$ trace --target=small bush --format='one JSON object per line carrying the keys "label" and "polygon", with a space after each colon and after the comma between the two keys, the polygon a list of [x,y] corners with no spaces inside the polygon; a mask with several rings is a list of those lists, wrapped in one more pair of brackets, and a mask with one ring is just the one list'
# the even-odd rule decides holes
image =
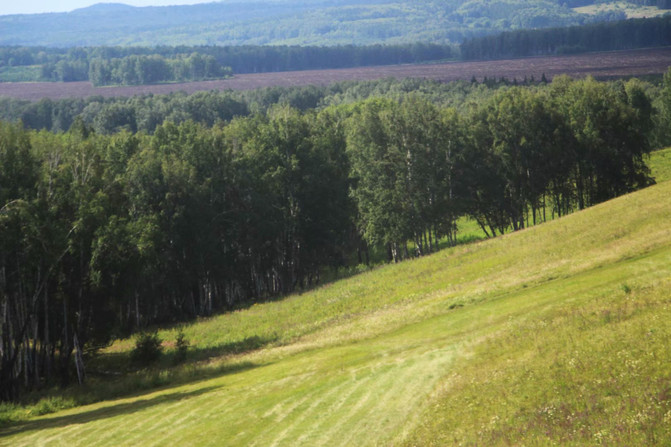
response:
{"label": "small bush", "polygon": [[31,415],[43,415],[53,413],[57,411],[65,409],[72,408],[77,404],[71,399],[65,399],[61,397],[50,397],[42,399],[34,405],[30,411]]}
{"label": "small bush", "polygon": [[148,365],[158,360],[162,352],[161,340],[156,331],[152,332],[142,332],[136,337],[135,347],[131,353],[131,361],[135,364],[144,365]]}
{"label": "small bush", "polygon": [[14,422],[25,418],[25,412],[17,405],[11,403],[5,402],[0,402],[0,427],[11,422]]}
{"label": "small bush", "polygon": [[177,364],[184,362],[186,359],[189,345],[189,341],[185,337],[185,335],[181,329],[180,329],[177,335],[176,340],[176,350],[174,358],[174,363]]}

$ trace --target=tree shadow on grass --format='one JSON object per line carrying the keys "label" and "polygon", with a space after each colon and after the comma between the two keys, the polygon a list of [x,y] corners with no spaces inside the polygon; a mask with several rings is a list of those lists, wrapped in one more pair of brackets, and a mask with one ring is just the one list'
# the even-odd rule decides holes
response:
{"label": "tree shadow on grass", "polygon": [[[273,336],[251,336],[242,340],[220,344],[212,347],[204,348],[197,348],[189,347],[187,357],[188,361],[201,361],[233,354],[242,354],[257,350],[265,347],[275,342],[280,338],[274,334]],[[166,358],[171,360],[176,352],[173,351],[166,353]]]}
{"label": "tree shadow on grass", "polygon": [[14,424],[10,427],[0,431],[0,436],[6,436],[28,431],[60,428],[76,424],[82,424],[122,415],[127,415],[135,413],[157,405],[167,404],[192,398],[214,390],[221,387],[211,386],[188,392],[177,392],[165,394],[146,399],[140,399],[135,401],[113,405],[107,405],[103,407],[88,411],[84,411],[69,415],[43,418]]}
{"label": "tree shadow on grass", "polygon": [[[186,357],[182,362],[176,362],[176,351],[171,348],[165,349],[158,362],[153,365],[149,365],[150,368],[163,369],[169,368],[178,364],[187,364],[197,362],[203,362],[222,357],[247,353],[263,348],[280,339],[275,336],[252,336],[241,340],[219,344],[215,346],[200,348],[192,346],[188,346]],[[90,366],[87,373],[93,376],[121,376],[127,373],[144,369],[148,365],[133,364],[130,359],[129,351],[119,353],[105,353],[98,356]]]}
{"label": "tree shadow on grass", "polygon": [[[9,424],[4,427],[0,428],[0,438],[24,432],[57,428],[78,424],[83,424],[108,418],[135,413],[154,406],[173,403],[202,395],[224,387],[222,386],[207,386],[191,391],[184,391],[161,394],[154,397],[116,404],[111,403],[103,404],[103,407],[62,416],[47,417]],[[237,372],[254,368],[260,366],[252,363],[243,363],[229,369],[228,372]],[[147,392],[158,392],[151,390]]]}
{"label": "tree shadow on grass", "polygon": [[[184,361],[176,364],[174,351],[167,351],[157,363],[148,367],[131,364],[128,353],[117,353],[103,354],[104,361],[87,370],[88,381],[81,387],[74,386],[64,391],[59,391],[57,396],[72,399],[77,406],[127,397],[153,391],[168,386],[174,387],[235,373],[267,365],[268,363],[254,363],[247,361],[226,360],[226,356],[253,351],[262,348],[278,338],[260,337],[253,336],[237,342],[228,343],[206,348],[190,348]],[[0,423],[0,437],[4,427],[12,426],[12,423]],[[216,362],[216,358],[223,358],[223,362]]]}

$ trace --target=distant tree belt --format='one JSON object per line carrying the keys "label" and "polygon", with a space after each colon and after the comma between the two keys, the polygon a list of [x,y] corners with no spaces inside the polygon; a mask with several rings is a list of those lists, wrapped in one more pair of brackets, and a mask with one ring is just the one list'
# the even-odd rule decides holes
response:
{"label": "distant tree belt", "polygon": [[[590,78],[576,82],[562,76],[543,88],[513,87],[498,89],[483,98],[483,86],[472,86],[466,113],[435,105],[418,93],[397,93],[414,84],[393,83],[394,99],[378,97],[304,112],[277,103],[260,112],[208,126],[187,119],[178,125],[167,120],[150,134],[125,130],[109,135],[94,132],[80,115],[64,134],[27,130],[20,124],[0,123],[0,309],[3,329],[0,334],[0,400],[17,400],[22,393],[57,380],[66,385],[72,378],[75,364],[79,381],[85,377],[81,354],[105,343],[115,336],[155,324],[188,319],[294,291],[315,283],[325,267],[346,265],[348,259],[361,263],[369,246],[397,261],[435,251],[441,238],[454,244],[459,216],[470,216],[491,236],[547,219],[544,214],[563,215],[653,183],[645,162],[654,115],[668,118],[671,107],[671,70],[666,77],[657,114],[642,81],[601,83]],[[228,97],[204,93],[191,103],[181,102],[180,109],[216,114]],[[151,119],[150,111],[166,106],[161,98],[149,109],[137,109],[141,119]],[[119,115],[131,120],[135,109],[112,103]],[[385,84],[371,83],[356,85],[357,91]],[[462,95],[469,89],[458,83],[456,90]]]}
{"label": "distant tree belt", "polygon": [[154,84],[162,82],[183,82],[222,78],[231,74],[231,67],[225,67],[218,63],[213,56],[191,53],[190,55],[179,56],[173,59],[167,59],[160,55],[133,55],[120,58],[105,59],[101,58],[95,58],[90,61],[88,78],[95,86],[108,85],[137,85]]}
{"label": "distant tree belt", "polygon": [[[559,28],[511,31],[467,40],[461,46],[461,57],[466,60],[487,59],[554,54],[564,54],[591,51],[606,51],[671,45],[671,16],[646,19],[632,19],[623,21]],[[666,7],[671,8],[671,0],[664,0]]]}
{"label": "distant tree belt", "polygon": [[[456,54],[452,45],[416,43],[411,44],[388,45],[311,47],[291,46],[231,46],[227,47],[209,46],[185,47],[86,47],[65,49],[41,47],[0,47],[0,68],[37,65],[41,66],[41,80],[69,82],[74,81],[90,80],[96,85],[135,85],[165,82],[180,82],[219,78],[235,73],[247,73],[336,68],[423,62],[454,58]],[[32,82],[38,79],[24,79]]]}

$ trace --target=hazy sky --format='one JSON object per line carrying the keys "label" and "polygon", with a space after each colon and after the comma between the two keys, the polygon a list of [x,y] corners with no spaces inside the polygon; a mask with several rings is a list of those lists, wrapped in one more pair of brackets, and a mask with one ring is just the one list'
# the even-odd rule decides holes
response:
{"label": "hazy sky", "polygon": [[122,3],[135,6],[158,6],[208,3],[214,0],[121,0],[119,1],[109,0],[14,0],[0,0],[0,15],[15,14],[26,14],[50,12],[65,12],[99,3]]}

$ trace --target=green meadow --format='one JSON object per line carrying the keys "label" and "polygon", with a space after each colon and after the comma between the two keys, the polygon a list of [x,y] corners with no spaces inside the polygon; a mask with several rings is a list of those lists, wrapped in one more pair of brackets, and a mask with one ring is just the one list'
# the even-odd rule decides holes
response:
{"label": "green meadow", "polygon": [[[0,429],[0,445],[22,446],[47,445],[484,445],[670,445],[671,437],[671,261],[671,149],[654,153],[649,164],[659,184],[574,214],[505,236],[446,249],[430,256],[376,268],[314,290],[180,326],[158,329],[165,351],[159,365],[149,369],[135,370],[128,361],[133,339],[118,340],[92,361],[88,386],[48,397],[31,406],[0,408],[4,423]],[[190,344],[187,363],[173,367],[176,335],[181,330]]]}
{"label": "green meadow", "polygon": [[671,180],[671,148],[659,150],[651,153],[648,165],[650,167],[652,175],[656,180],[657,183],[661,183],[666,181]]}

